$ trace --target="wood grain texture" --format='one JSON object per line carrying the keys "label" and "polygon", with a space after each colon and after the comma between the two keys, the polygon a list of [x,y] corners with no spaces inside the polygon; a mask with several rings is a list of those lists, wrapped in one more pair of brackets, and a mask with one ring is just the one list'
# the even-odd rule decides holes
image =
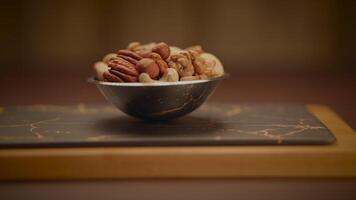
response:
{"label": "wood grain texture", "polygon": [[354,131],[349,127],[332,111],[328,107],[317,105],[308,105],[308,109],[314,114],[333,132],[337,139],[335,145],[305,146],[263,146],[191,147],[138,147],[82,148],[78,149],[70,148],[28,149],[6,149],[0,150],[0,180],[59,180],[137,178],[263,178],[272,177],[305,178],[341,178],[356,177],[356,136]]}

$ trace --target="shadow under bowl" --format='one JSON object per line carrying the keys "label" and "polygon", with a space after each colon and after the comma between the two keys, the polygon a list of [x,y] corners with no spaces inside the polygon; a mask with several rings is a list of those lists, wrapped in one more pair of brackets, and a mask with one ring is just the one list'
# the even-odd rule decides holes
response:
{"label": "shadow under bowl", "polygon": [[116,83],[99,81],[93,78],[89,78],[89,82],[94,83],[98,88],[107,100],[109,102],[115,105],[118,109],[127,114],[134,117],[149,121],[157,121],[168,120],[183,116],[193,111],[203,104],[203,103],[214,91],[220,81],[228,77],[226,73],[223,76],[206,80],[185,81],[175,82],[143,83]]}

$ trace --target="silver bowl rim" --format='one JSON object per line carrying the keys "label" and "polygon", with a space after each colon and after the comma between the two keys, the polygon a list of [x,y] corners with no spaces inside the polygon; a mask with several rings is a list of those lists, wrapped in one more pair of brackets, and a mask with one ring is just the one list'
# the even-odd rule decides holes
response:
{"label": "silver bowl rim", "polygon": [[125,86],[134,87],[155,87],[166,86],[185,85],[194,84],[210,82],[223,80],[228,78],[230,76],[228,73],[224,73],[224,75],[217,77],[212,78],[204,80],[196,80],[186,81],[168,82],[164,82],[144,83],[137,82],[131,83],[126,82],[122,83],[112,82],[99,81],[94,78],[95,77],[90,77],[88,80],[89,83],[92,83],[100,85],[114,86],[127,87]]}

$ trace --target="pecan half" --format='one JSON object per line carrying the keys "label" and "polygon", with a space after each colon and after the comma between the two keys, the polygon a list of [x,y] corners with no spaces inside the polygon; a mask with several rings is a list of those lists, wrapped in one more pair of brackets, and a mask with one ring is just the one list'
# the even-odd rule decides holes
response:
{"label": "pecan half", "polygon": [[141,60],[142,57],[135,53],[127,50],[120,50],[117,57],[112,57],[108,62],[108,67],[110,68],[107,73],[102,76],[107,80],[111,82],[137,82],[139,73],[137,69],[136,70],[136,65],[139,60]]}
{"label": "pecan half", "polygon": [[117,76],[112,74],[109,72],[104,72],[103,75],[104,79],[109,82],[124,82],[122,79]]}
{"label": "pecan half", "polygon": [[125,82],[137,82],[138,78],[138,76],[134,76],[127,74],[124,73],[116,70],[110,69],[109,72],[113,75],[115,75],[121,79]]}
{"label": "pecan half", "polygon": [[118,53],[118,57],[120,57],[129,62],[135,65],[136,65],[139,60],[143,58],[142,57],[136,53],[128,50],[119,50]]}
{"label": "pecan half", "polygon": [[136,53],[128,50],[119,50],[118,53],[118,55],[122,55],[130,57],[136,60],[138,60],[142,59],[142,57]]}

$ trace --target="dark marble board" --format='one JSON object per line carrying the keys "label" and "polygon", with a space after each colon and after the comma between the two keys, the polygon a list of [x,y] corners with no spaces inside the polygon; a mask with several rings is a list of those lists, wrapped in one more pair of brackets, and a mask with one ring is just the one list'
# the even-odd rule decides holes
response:
{"label": "dark marble board", "polygon": [[335,137],[318,119],[308,112],[305,106],[288,104],[252,104],[240,105],[218,104],[206,104],[190,115],[171,121],[156,123],[148,123],[127,116],[111,106],[88,106],[83,104],[76,106],[50,106],[40,105],[0,108],[0,147],[4,148],[13,147],[52,147],[119,146],[144,146],[215,145],[279,144],[330,144],[335,141]]}

